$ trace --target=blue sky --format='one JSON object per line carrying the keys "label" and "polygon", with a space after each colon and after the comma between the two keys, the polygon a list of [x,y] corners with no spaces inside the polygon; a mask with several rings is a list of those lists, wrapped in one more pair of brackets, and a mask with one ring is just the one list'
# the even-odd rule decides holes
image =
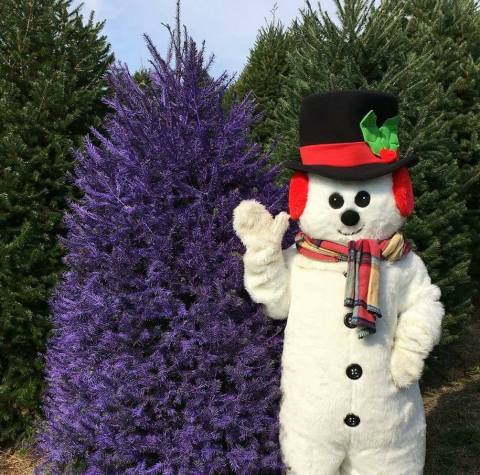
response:
{"label": "blue sky", "polygon": [[[277,4],[276,17],[287,25],[297,15],[298,9],[304,6],[305,0],[182,0],[182,23],[187,26],[191,35],[197,42],[206,41],[207,53],[215,53],[215,62],[211,71],[216,74],[225,70],[231,73],[240,71],[245,63],[249,50],[254,43],[258,29],[271,19],[273,6]],[[112,46],[117,59],[128,64],[132,72],[143,65],[148,66],[148,55],[142,35],[147,32],[161,52],[165,52],[168,39],[166,31],[162,23],[174,24],[176,0],[82,0],[75,0],[75,4],[84,3],[83,12],[87,14],[93,9],[98,20],[106,20],[105,32]],[[321,0],[322,9],[332,12],[333,8],[333,0]],[[316,5],[316,1],[312,0],[312,5]]]}

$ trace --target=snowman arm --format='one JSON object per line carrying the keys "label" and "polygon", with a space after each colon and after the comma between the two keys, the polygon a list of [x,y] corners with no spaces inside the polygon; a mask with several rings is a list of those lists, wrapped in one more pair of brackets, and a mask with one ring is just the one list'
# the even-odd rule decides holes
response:
{"label": "snowman arm", "polygon": [[292,254],[291,248],[283,252],[280,246],[262,248],[248,248],[244,256],[244,284],[253,301],[264,305],[267,315],[274,319],[283,319],[287,318],[290,302],[290,271],[287,263],[290,261]]}
{"label": "snowman arm", "polygon": [[432,283],[427,270],[421,258],[413,253],[407,257],[409,261],[405,276],[406,285],[400,297],[400,301],[398,321],[394,339],[391,364],[392,376],[398,387],[405,387],[420,378],[423,370],[424,360],[439,341],[441,336],[441,325],[444,314],[444,308],[440,301],[441,290]]}
{"label": "snowman arm", "polygon": [[282,212],[273,217],[262,204],[254,200],[243,200],[235,209],[233,213],[233,226],[234,230],[246,248],[246,252],[243,258],[244,264],[244,284],[253,301],[265,305],[267,314],[273,319],[282,319],[287,317],[290,299],[289,284],[289,273],[283,253],[281,245],[283,237],[289,225],[289,214]]}

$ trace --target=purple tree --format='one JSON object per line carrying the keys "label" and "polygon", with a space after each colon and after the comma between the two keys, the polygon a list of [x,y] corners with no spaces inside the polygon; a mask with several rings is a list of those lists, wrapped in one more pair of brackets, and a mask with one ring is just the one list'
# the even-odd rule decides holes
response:
{"label": "purple tree", "polygon": [[233,208],[244,198],[256,197],[276,211],[282,206],[284,192],[275,185],[276,171],[266,169],[266,158],[249,139],[249,129],[254,120],[252,102],[246,101],[234,105],[229,113],[222,110],[222,100],[229,81],[225,75],[213,80],[207,72],[211,63],[189,38],[184,40],[175,61],[162,59],[147,37],[153,64],[146,82],[140,87],[125,67],[117,66],[109,74],[113,95],[107,102],[113,111],[106,123],[106,135],[93,130],[93,140],[86,138],[84,151],[79,152],[75,180],[84,197],[67,215],[66,262],[68,269],[52,300],[54,330],[47,356],[48,387],[44,406],[46,417],[38,442],[46,463],[39,473],[136,474],[278,473],[281,469],[277,422],[282,324],[269,320],[248,298],[242,289],[241,245],[234,236],[231,221]]}

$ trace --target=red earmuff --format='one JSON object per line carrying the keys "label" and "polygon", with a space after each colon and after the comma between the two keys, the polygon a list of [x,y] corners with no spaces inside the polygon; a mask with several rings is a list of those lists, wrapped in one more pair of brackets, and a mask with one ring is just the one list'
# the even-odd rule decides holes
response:
{"label": "red earmuff", "polygon": [[296,171],[290,180],[289,189],[289,210],[290,216],[292,220],[298,220],[303,212],[306,205],[308,192],[308,175],[305,173]]}
{"label": "red earmuff", "polygon": [[393,191],[397,207],[400,213],[403,217],[407,217],[412,214],[414,207],[414,198],[412,182],[407,168],[403,167],[393,172]]}

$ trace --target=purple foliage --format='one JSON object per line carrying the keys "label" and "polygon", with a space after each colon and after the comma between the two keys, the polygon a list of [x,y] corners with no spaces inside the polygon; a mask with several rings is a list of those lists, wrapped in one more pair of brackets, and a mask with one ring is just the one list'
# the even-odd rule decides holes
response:
{"label": "purple foliage", "polygon": [[283,203],[284,190],[275,186],[276,170],[269,170],[258,146],[249,142],[249,128],[254,120],[252,103],[244,100],[226,114],[220,106],[229,80],[224,76],[213,80],[206,72],[210,63],[190,39],[184,41],[179,65],[162,59],[147,38],[153,60],[148,85],[139,87],[125,67],[116,66],[109,76],[114,95],[108,102],[113,111],[107,122],[105,136],[95,131],[93,140],[86,139],[85,152],[79,152],[75,183],[85,196],[67,215],[66,262],[68,269],[52,300],[54,330],[47,356],[46,419],[38,440],[46,464],[38,472],[101,474],[225,474],[280,473],[281,465],[278,441],[278,415],[280,364],[283,325],[268,319],[242,290],[241,246],[231,227],[232,211],[241,199],[256,197],[276,211]]}

